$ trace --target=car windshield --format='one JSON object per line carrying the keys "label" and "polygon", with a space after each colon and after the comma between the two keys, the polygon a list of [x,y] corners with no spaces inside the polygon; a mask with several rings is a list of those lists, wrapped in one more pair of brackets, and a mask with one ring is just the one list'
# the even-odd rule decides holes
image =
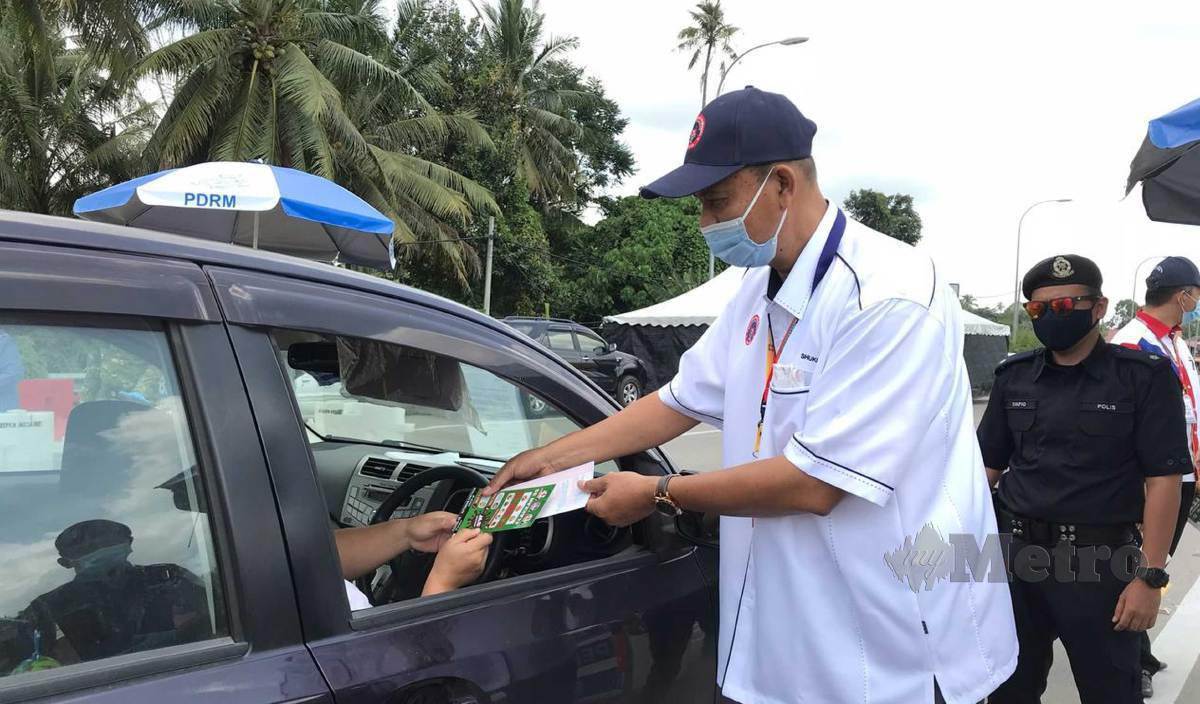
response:
{"label": "car windshield", "polygon": [[[347,374],[343,379],[336,365],[346,363],[345,338],[310,337],[303,340],[287,339],[275,333],[281,364],[289,376],[311,442],[350,441],[437,451],[448,451],[467,456],[504,460],[576,429],[575,424],[549,405],[534,398],[518,386],[490,372],[446,357],[424,353],[412,358],[412,349],[396,345],[384,345],[385,350],[399,354],[408,367],[420,367],[423,371],[398,374],[391,368],[384,383],[389,400],[379,400],[379,386],[369,386]],[[341,356],[330,370],[316,370],[297,360],[296,348],[314,344],[311,340],[320,340],[317,344],[336,344]],[[429,369],[437,369],[431,378]]]}

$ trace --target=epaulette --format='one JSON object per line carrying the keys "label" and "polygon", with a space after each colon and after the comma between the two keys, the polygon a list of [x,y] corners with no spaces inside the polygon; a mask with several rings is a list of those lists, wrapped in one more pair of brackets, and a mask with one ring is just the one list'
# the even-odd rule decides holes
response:
{"label": "epaulette", "polygon": [[1166,365],[1170,364],[1170,360],[1162,355],[1140,349],[1135,349],[1117,345],[1111,345],[1112,352],[1117,358],[1124,359],[1135,360],[1150,366],[1162,365]]}
{"label": "epaulette", "polygon": [[1041,347],[1033,350],[1012,354],[1000,362],[995,369],[995,374],[999,374],[1013,365],[1025,361],[1031,361],[1044,352]]}

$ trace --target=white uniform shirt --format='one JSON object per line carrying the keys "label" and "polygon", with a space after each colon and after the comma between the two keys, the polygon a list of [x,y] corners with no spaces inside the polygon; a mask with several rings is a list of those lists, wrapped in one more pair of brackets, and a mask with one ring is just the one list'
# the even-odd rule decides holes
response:
{"label": "white uniform shirt", "polygon": [[[953,534],[971,535],[979,546],[997,528],[974,427],[959,305],[950,288],[937,280],[932,261],[915,249],[849,220],[820,286],[812,291],[814,276],[838,212],[831,206],[773,301],[766,299],[769,268],[749,270],[737,295],[696,345],[682,357],[679,375],[659,393],[665,404],[691,417],[723,428],[723,463],[727,468],[783,454],[799,469],[848,493],[827,517],[805,514],[766,518],[721,518],[719,663],[717,676],[726,695],[744,704],[815,703],[907,704],[932,701],[935,677],[948,704],[975,703],[996,689],[1016,668],[1017,641],[1008,586],[1003,571],[979,582],[930,579],[931,590],[905,556],[913,546],[937,548]],[[772,312],[776,346],[786,331],[783,320],[799,319],[773,373],[760,453],[753,453],[767,358],[767,318]],[[949,567],[944,549],[937,564]]]}
{"label": "white uniform shirt", "polygon": [[1196,385],[1200,382],[1192,355],[1178,328],[1170,328],[1143,311],[1139,311],[1136,317],[1117,332],[1109,342],[1135,349],[1141,349],[1170,359],[1182,386],[1189,447],[1193,464],[1193,472],[1182,476],[1183,482],[1196,482],[1196,464],[1200,461],[1200,438],[1198,434],[1196,400],[1193,395],[1200,392]]}

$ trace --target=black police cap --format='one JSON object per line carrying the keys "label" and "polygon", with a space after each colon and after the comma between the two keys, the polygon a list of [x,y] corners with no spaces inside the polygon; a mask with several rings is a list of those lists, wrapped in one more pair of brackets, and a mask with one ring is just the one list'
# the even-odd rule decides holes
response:
{"label": "black police cap", "polygon": [[1154,268],[1146,279],[1147,290],[1188,286],[1200,286],[1200,272],[1192,261],[1184,257],[1176,256],[1170,256],[1165,258]]}
{"label": "black police cap", "polygon": [[1102,284],[1102,275],[1097,265],[1091,260],[1083,256],[1072,254],[1051,256],[1039,262],[1028,271],[1022,280],[1022,290],[1026,299],[1031,299],[1033,291],[1041,287],[1077,284],[1091,287],[1100,291]]}
{"label": "black police cap", "polygon": [[55,541],[55,546],[62,558],[77,559],[102,548],[132,542],[132,536],[130,528],[118,522],[100,519],[91,519],[74,524],[62,531]]}

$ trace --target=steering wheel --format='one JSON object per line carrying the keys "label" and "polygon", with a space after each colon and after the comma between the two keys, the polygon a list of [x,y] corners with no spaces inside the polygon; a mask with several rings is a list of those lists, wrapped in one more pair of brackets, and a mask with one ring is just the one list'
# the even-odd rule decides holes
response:
{"label": "steering wheel", "polygon": [[[401,483],[376,510],[370,521],[371,525],[389,521],[399,507],[407,504],[411,497],[423,488],[447,480],[451,480],[433,493],[423,513],[445,509],[455,491],[463,487],[481,488],[487,485],[488,479],[478,471],[457,465],[442,465],[425,470]],[[389,560],[392,573],[388,583],[379,591],[394,600],[419,596],[433,564],[436,555],[410,550]],[[498,574],[509,536],[502,532],[494,535],[483,569],[475,584],[493,580]],[[374,601],[374,595],[370,588],[371,575],[359,578],[358,587]]]}

